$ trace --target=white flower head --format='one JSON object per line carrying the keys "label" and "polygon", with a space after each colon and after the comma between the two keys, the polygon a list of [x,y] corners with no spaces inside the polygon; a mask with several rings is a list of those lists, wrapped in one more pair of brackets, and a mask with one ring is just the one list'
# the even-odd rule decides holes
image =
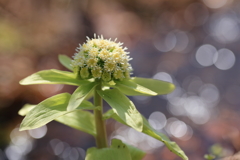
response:
{"label": "white flower head", "polygon": [[132,68],[129,62],[131,59],[128,55],[129,53],[125,51],[128,48],[123,48],[121,43],[116,43],[116,39],[115,41],[111,41],[111,39],[108,40],[103,38],[103,36],[98,36],[98,38],[95,34],[93,39],[91,39],[87,37],[87,42],[82,45],[81,45],[76,49],[77,53],[74,54],[73,59],[71,64],[75,71],[79,72],[78,74],[84,79],[92,78],[96,78],[101,79],[104,81],[119,80],[127,79],[130,78],[130,73],[131,75]]}

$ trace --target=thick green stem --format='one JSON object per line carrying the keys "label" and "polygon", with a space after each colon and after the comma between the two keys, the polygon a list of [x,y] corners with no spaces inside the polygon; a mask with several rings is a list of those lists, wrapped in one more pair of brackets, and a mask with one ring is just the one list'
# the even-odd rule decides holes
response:
{"label": "thick green stem", "polygon": [[95,88],[94,95],[94,105],[98,107],[98,108],[94,110],[94,115],[95,119],[96,129],[97,134],[95,138],[96,140],[96,144],[97,148],[104,148],[108,147],[107,142],[106,130],[105,121],[103,119],[103,114],[102,99],[98,93],[97,94],[97,90],[101,90],[101,85],[99,85]]}

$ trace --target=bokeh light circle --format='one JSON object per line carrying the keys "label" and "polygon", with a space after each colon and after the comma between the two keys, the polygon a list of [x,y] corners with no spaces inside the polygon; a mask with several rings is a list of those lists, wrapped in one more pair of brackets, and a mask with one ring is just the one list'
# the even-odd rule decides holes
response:
{"label": "bokeh light circle", "polygon": [[205,67],[213,65],[213,58],[215,54],[217,51],[215,47],[209,44],[204,44],[206,45],[201,45],[203,46],[199,47],[196,53],[196,59],[199,64]]}
{"label": "bokeh light circle", "polygon": [[235,63],[236,59],[234,54],[231,50],[227,49],[223,48],[225,49],[221,49],[217,52],[216,53],[214,56],[214,64],[218,69],[223,70],[227,70],[231,68],[232,68]]}
{"label": "bokeh light circle", "polygon": [[227,1],[229,0],[203,0],[204,4],[208,7],[214,9],[220,8],[227,4]]}

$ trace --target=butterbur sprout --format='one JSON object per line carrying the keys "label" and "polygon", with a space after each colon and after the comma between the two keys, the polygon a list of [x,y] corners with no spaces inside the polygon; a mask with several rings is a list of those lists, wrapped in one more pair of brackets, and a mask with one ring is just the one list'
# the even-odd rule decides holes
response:
{"label": "butterbur sprout", "polygon": [[[111,118],[138,131],[146,134],[162,142],[173,152],[185,160],[189,159],[175,142],[169,140],[165,135],[154,130],[145,118],[137,109],[134,104],[127,96],[153,96],[167,94],[174,90],[175,86],[171,83],[154,79],[135,77],[130,77],[133,70],[129,62],[131,60],[127,48],[123,48],[121,43],[105,39],[101,36],[96,37],[96,34],[93,39],[87,38],[87,42],[78,47],[72,59],[64,55],[59,55],[59,62],[71,71],[62,71],[54,69],[40,71],[31,75],[20,81],[21,85],[44,84],[64,84],[77,86],[77,88],[72,94],[66,93],[61,93],[48,98],[36,105],[25,105],[19,112],[20,115],[25,116],[20,126],[20,130],[29,130],[38,128],[54,120],[94,136],[96,142],[96,146],[87,150],[86,160],[101,160],[112,159],[116,160],[139,160],[143,158],[145,153],[138,148],[124,144],[121,140],[113,139],[110,147],[108,146],[105,120]],[[108,112],[103,113],[103,99],[107,102],[111,108]],[[93,103],[87,100],[93,96]],[[93,112],[89,112],[85,110],[93,110]],[[118,146],[127,146],[125,147],[116,147]],[[136,159],[135,154],[139,157]]]}

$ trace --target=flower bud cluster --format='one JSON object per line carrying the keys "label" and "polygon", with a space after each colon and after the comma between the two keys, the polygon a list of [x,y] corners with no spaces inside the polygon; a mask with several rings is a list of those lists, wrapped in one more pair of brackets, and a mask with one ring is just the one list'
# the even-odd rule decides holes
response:
{"label": "flower bud cluster", "polygon": [[132,59],[128,56],[129,52],[125,52],[127,48],[123,48],[121,43],[116,43],[116,39],[115,41],[111,41],[111,39],[108,40],[103,38],[103,36],[98,36],[97,38],[95,34],[93,39],[90,39],[87,36],[87,42],[82,45],[81,45],[76,49],[77,53],[74,54],[71,66],[75,69],[73,70],[79,74],[81,78],[86,79],[92,78],[101,79],[107,82],[113,80],[121,80],[126,78],[130,78],[130,74],[132,70],[132,68],[129,62]]}

